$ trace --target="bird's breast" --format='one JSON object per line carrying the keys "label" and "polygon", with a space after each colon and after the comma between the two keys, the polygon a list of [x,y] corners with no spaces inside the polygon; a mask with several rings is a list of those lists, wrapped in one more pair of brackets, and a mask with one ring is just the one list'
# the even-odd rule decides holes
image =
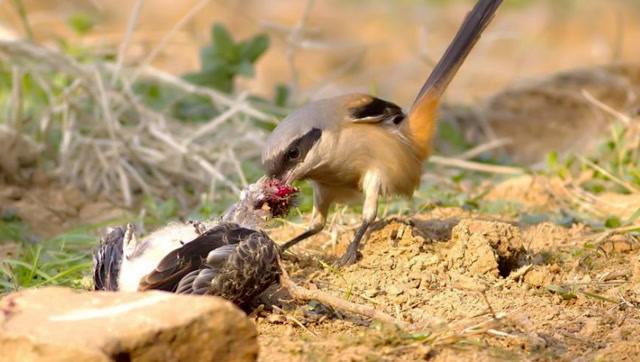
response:
{"label": "bird's breast", "polygon": [[344,188],[353,188],[361,192],[364,176],[371,170],[377,171],[381,178],[381,195],[402,195],[411,196],[414,190],[418,187],[422,170],[422,163],[410,143],[400,134],[376,125],[363,124],[345,127],[331,145],[322,150],[323,163],[311,174],[309,178],[325,185]]}

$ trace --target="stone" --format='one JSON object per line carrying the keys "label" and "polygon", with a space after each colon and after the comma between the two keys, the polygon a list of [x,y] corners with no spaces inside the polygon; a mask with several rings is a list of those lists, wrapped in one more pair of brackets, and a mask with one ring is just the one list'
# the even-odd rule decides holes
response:
{"label": "stone", "polygon": [[255,325],[239,308],[222,298],[207,296],[179,295],[160,291],[129,293],[83,291],[60,287],[48,287],[11,293],[0,300],[0,361],[177,361],[256,361],[258,354],[257,331]]}

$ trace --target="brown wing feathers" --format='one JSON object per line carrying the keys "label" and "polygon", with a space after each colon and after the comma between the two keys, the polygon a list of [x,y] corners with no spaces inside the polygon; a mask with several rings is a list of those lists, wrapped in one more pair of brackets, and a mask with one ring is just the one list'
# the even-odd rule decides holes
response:
{"label": "brown wing feathers", "polygon": [[224,245],[231,244],[239,242],[239,238],[234,235],[227,235],[232,227],[239,227],[238,225],[225,223],[217,226],[207,231],[192,241],[166,255],[158,264],[158,266],[141,280],[138,289],[140,291],[153,289],[171,291],[175,291],[181,279],[191,272],[200,268],[210,252]]}
{"label": "brown wing feathers", "polygon": [[158,265],[155,270],[141,280],[139,290],[157,289],[185,294],[208,294],[223,297],[242,307],[275,282],[280,274],[277,264],[277,247],[265,233],[241,227],[235,224],[222,224],[204,233],[199,237],[168,254]]}

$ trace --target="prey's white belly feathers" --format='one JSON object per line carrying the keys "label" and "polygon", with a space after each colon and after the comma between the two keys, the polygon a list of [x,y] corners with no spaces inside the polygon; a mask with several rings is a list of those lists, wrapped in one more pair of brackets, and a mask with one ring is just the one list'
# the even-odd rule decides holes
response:
{"label": "prey's white belly feathers", "polygon": [[[124,256],[121,267],[118,283],[120,291],[129,292],[133,292],[137,291],[140,279],[151,272],[168,253],[195,239],[198,235],[194,226],[190,224],[182,223],[171,223],[163,228],[155,231],[137,242],[136,245],[124,246]],[[215,226],[218,222],[210,221],[202,222],[207,229]]]}

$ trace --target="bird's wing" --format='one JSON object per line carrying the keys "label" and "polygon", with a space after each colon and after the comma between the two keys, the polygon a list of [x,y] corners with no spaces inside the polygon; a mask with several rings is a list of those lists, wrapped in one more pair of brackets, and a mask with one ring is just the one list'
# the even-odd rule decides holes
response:
{"label": "bird's wing", "polygon": [[393,103],[368,95],[364,95],[364,94],[347,104],[347,109],[348,117],[346,118],[347,122],[370,124],[379,124],[392,126],[396,126],[404,120],[405,115],[400,107]]}
{"label": "bird's wing", "polygon": [[232,301],[237,305],[244,306],[272,285],[278,281],[280,273],[278,262],[278,250],[276,245],[264,232],[253,231],[238,246],[230,256],[224,266],[217,274],[210,287],[209,294],[223,297]]}
{"label": "bird's wing", "polygon": [[94,271],[93,278],[95,290],[101,290],[118,291],[118,277],[123,257],[123,247],[125,232],[123,228],[117,227],[110,232],[105,238],[100,240],[100,247],[94,253],[93,259],[94,261]]}
{"label": "bird's wing", "polygon": [[211,251],[231,243],[237,243],[233,230],[238,225],[228,223],[224,223],[208,230],[194,240],[187,243],[181,247],[170,252],[159,262],[155,269],[141,279],[138,288],[140,291],[153,289],[169,291],[176,291],[181,279],[190,273],[199,270],[201,266]]}
{"label": "bird's wing", "polygon": [[192,271],[179,281],[176,293],[183,294],[208,294],[212,281],[222,268],[238,246],[238,244],[233,244],[231,245],[225,245],[209,252],[206,258],[206,263],[200,266],[202,267]]}
{"label": "bird's wing", "polygon": [[192,294],[208,294],[222,297],[231,301],[241,308],[277,281],[280,274],[277,261],[278,255],[277,246],[265,233],[245,228],[233,229],[229,236],[238,237],[239,242],[236,244],[223,246],[209,253],[205,262],[199,270],[192,271],[181,280],[177,289],[177,293]]}

